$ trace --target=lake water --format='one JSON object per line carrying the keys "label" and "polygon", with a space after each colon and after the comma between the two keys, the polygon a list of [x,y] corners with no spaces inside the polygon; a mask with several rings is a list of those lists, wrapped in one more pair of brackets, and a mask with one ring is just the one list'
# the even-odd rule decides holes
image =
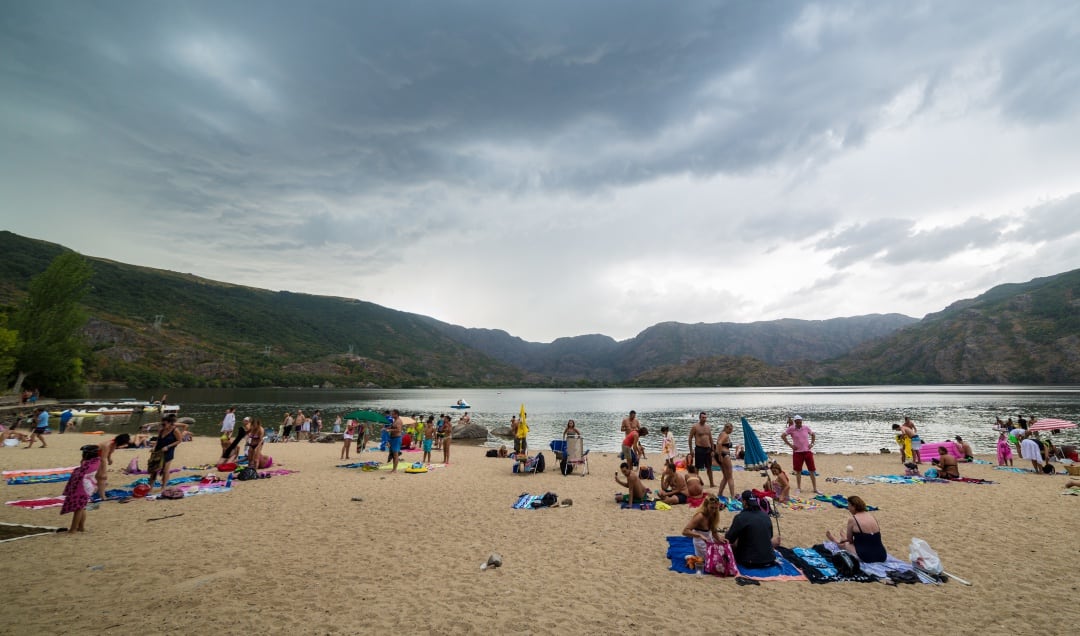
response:
{"label": "lake water", "polygon": [[[788,451],[779,439],[789,415],[800,414],[817,435],[819,453],[876,452],[881,448],[897,449],[890,425],[912,416],[924,441],[936,442],[962,435],[978,453],[993,453],[998,434],[991,429],[997,416],[1055,417],[1080,422],[1080,386],[1013,386],[885,386],[657,389],[414,389],[188,389],[168,391],[168,403],[181,404],[180,416],[194,417],[196,434],[217,434],[226,406],[236,405],[238,418],[251,415],[276,428],[286,411],[322,409],[326,431],[332,424],[335,416],[356,408],[384,409],[397,408],[406,415],[450,413],[456,422],[461,412],[449,407],[461,398],[470,404],[472,421],[490,429],[506,426],[523,403],[527,409],[531,448],[546,448],[549,440],[559,438],[568,419],[573,418],[584,434],[587,448],[603,451],[618,451],[622,437],[619,430],[621,420],[633,408],[645,426],[658,434],[643,438],[646,449],[660,450],[659,429],[664,424],[671,426],[681,452],[685,452],[688,432],[702,410],[707,413],[715,433],[724,421],[734,422],[736,443],[742,443],[740,416],[747,417],[767,452]],[[149,416],[114,416],[85,423],[82,430],[133,431]],[[1078,429],[1069,429],[1052,437],[1058,443],[1080,444]],[[94,398],[138,397],[146,400],[150,395],[133,396],[131,390],[96,392]],[[506,441],[489,436],[488,446],[497,446]]]}

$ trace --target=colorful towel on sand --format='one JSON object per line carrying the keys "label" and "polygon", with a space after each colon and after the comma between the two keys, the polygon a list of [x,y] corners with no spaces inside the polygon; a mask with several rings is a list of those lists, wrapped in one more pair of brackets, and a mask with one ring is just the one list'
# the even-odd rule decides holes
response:
{"label": "colorful towel on sand", "polygon": [[[847,498],[840,494],[839,494],[829,496],[825,495],[816,495],[815,500],[829,503],[838,508],[845,509],[849,506]],[[875,506],[867,505],[867,509],[870,511],[875,511],[879,509]]]}
{"label": "colorful towel on sand", "polygon": [[31,476],[40,475],[63,474],[69,475],[77,466],[68,467],[37,469],[7,470],[0,473],[4,479],[15,477]]}
{"label": "colorful towel on sand", "polygon": [[878,483],[901,484],[912,484],[935,483],[948,483],[949,480],[942,479],[921,477],[917,476],[895,475],[873,475],[866,478]]}
{"label": "colorful towel on sand", "polygon": [[1065,495],[1069,495],[1080,496],[1080,488],[1076,487],[1071,487],[1060,494]]}
{"label": "colorful towel on sand", "polygon": [[1034,473],[1033,469],[1028,469],[1024,468],[1008,466],[995,466],[994,469],[999,470],[1017,473]]}
{"label": "colorful towel on sand", "polygon": [[31,475],[26,476],[12,477],[7,480],[7,485],[22,485],[65,482],[70,478],[70,473],[57,473],[53,474]]}
{"label": "colorful towel on sand", "polygon": [[743,509],[742,502],[738,499],[730,499],[721,496],[719,499],[720,505],[730,512],[741,512]]}
{"label": "colorful towel on sand", "polygon": [[847,477],[827,477],[825,481],[828,483],[843,483],[855,485],[871,485],[875,482],[866,479]]}
{"label": "colorful towel on sand", "polygon": [[993,463],[991,462],[986,460],[978,459],[974,459],[971,463],[977,464],[990,465]]}
{"label": "colorful towel on sand", "polygon": [[64,499],[63,495],[58,497],[48,497],[22,500],[18,500],[5,502],[5,504],[34,510],[55,507],[59,507],[63,505]]}
{"label": "colorful towel on sand", "polygon": [[793,511],[802,510],[815,510],[821,508],[814,500],[792,498],[785,502],[776,502],[776,505],[785,509]]}
{"label": "colorful towel on sand", "polygon": [[626,501],[620,503],[620,509],[656,510],[656,502],[654,501],[636,502],[632,504]]}
{"label": "colorful towel on sand", "polygon": [[[198,476],[186,476],[188,477],[170,478],[168,483],[172,486],[202,481],[202,477]],[[139,485],[148,485],[148,478],[140,478],[126,485],[125,488],[133,488]],[[152,487],[161,487],[161,482],[156,480]]]}
{"label": "colorful towel on sand", "polygon": [[948,481],[956,482],[978,484],[994,484],[997,483],[989,480],[966,477],[962,477],[960,478],[951,479]]}
{"label": "colorful towel on sand", "polygon": [[522,494],[512,506],[513,509],[533,509],[533,503],[536,502],[538,503],[542,501],[542,495],[538,495]]}
{"label": "colorful towel on sand", "polygon": [[376,470],[380,467],[380,463],[376,461],[368,461],[364,462],[356,462],[337,465],[338,468],[348,468],[353,469],[357,468],[369,470]]}
{"label": "colorful towel on sand", "polygon": [[[800,570],[777,551],[777,565],[769,568],[746,568],[742,566],[738,566],[741,575],[756,580],[785,581],[806,581],[807,579]],[[699,571],[686,567],[685,556],[695,554],[693,540],[688,537],[680,536],[667,536],[668,548],[666,555],[671,562],[669,569],[678,572],[686,574],[695,574]]]}
{"label": "colorful towel on sand", "polygon": [[[184,486],[179,488],[184,493],[184,498],[201,495],[215,494],[229,492],[233,489],[224,485],[216,485],[203,487],[195,486]],[[144,499],[151,500],[161,499],[160,494],[148,495]]]}
{"label": "colorful towel on sand", "polygon": [[800,569],[811,583],[820,584],[845,581],[864,582],[873,582],[879,580],[876,576],[865,574],[850,576],[841,576],[827,556],[828,552],[821,545],[814,548],[805,548],[801,547],[789,548],[781,547],[777,549]]}
{"label": "colorful towel on sand", "polygon": [[[867,574],[882,578],[895,578],[890,574],[905,573],[915,573],[921,583],[936,584],[936,581],[915,569],[911,564],[895,557],[890,554],[885,562],[873,563],[860,562],[861,569]],[[838,552],[841,548],[836,543],[827,541],[822,546],[824,550],[830,553]]]}

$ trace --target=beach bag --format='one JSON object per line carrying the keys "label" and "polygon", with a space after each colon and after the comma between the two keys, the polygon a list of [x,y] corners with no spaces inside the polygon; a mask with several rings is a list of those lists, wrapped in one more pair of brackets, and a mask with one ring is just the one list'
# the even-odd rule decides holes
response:
{"label": "beach bag", "polygon": [[248,466],[241,470],[239,474],[237,475],[237,479],[242,481],[258,479],[259,477],[257,470],[255,468]]}
{"label": "beach bag", "polygon": [[541,499],[541,503],[543,507],[548,507],[556,505],[558,500],[557,494],[550,492],[546,492]]}
{"label": "beach bag", "polygon": [[159,498],[164,499],[183,499],[184,495],[183,491],[178,488],[174,487],[167,487],[160,493]]}
{"label": "beach bag", "polygon": [[644,466],[639,469],[639,478],[643,480],[650,480],[655,479],[655,474],[653,468],[649,466]]}
{"label": "beach bag", "polygon": [[536,457],[536,461],[534,467],[533,472],[538,473],[544,472],[546,465],[544,456],[542,453],[538,453]]}
{"label": "beach bag", "polygon": [[738,576],[739,572],[736,566],[735,559],[729,543],[713,543],[711,542],[706,544],[704,567],[705,573],[723,577],[729,577]]}
{"label": "beach bag", "polygon": [[830,561],[840,576],[845,577],[850,577],[858,575],[862,573],[861,567],[859,562],[855,557],[845,550],[841,550],[831,555]]}
{"label": "beach bag", "polygon": [[498,457],[498,453],[497,449],[491,449],[486,452],[486,457]]}
{"label": "beach bag", "polygon": [[935,575],[941,574],[943,570],[939,556],[929,545],[926,541],[918,538],[913,538],[909,548],[909,555],[912,565],[920,569]]}

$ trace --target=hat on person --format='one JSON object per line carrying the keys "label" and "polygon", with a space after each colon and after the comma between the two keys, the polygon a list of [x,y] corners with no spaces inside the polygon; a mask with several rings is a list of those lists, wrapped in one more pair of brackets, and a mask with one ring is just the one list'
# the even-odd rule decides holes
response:
{"label": "hat on person", "polygon": [[745,490],[741,493],[740,498],[745,502],[749,501],[754,498],[754,494],[753,494],[752,490]]}
{"label": "hat on person", "polygon": [[247,422],[251,421],[251,417],[249,416],[243,418],[243,421]]}
{"label": "hat on person", "polygon": [[793,421],[802,421],[803,417],[802,419],[801,415],[796,414],[793,418]]}

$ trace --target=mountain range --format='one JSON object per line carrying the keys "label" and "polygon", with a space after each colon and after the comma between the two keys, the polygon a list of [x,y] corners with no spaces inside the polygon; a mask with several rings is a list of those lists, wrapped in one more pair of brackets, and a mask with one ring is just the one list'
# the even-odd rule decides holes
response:
{"label": "mountain range", "polygon": [[[120,384],[135,388],[182,386],[766,386],[812,384],[935,383],[1080,383],[1080,269],[1019,284],[1002,285],[921,319],[891,313],[813,321],[789,319],[748,323],[659,323],[622,342],[597,334],[560,338],[550,343],[529,342],[500,330],[467,328],[357,300],[260,289],[207,280],[191,275],[86,257],[94,272],[84,304],[91,318],[83,331],[89,351],[86,367],[91,382]],[[26,293],[30,280],[67,247],[0,231],[0,304],[13,305]]]}

